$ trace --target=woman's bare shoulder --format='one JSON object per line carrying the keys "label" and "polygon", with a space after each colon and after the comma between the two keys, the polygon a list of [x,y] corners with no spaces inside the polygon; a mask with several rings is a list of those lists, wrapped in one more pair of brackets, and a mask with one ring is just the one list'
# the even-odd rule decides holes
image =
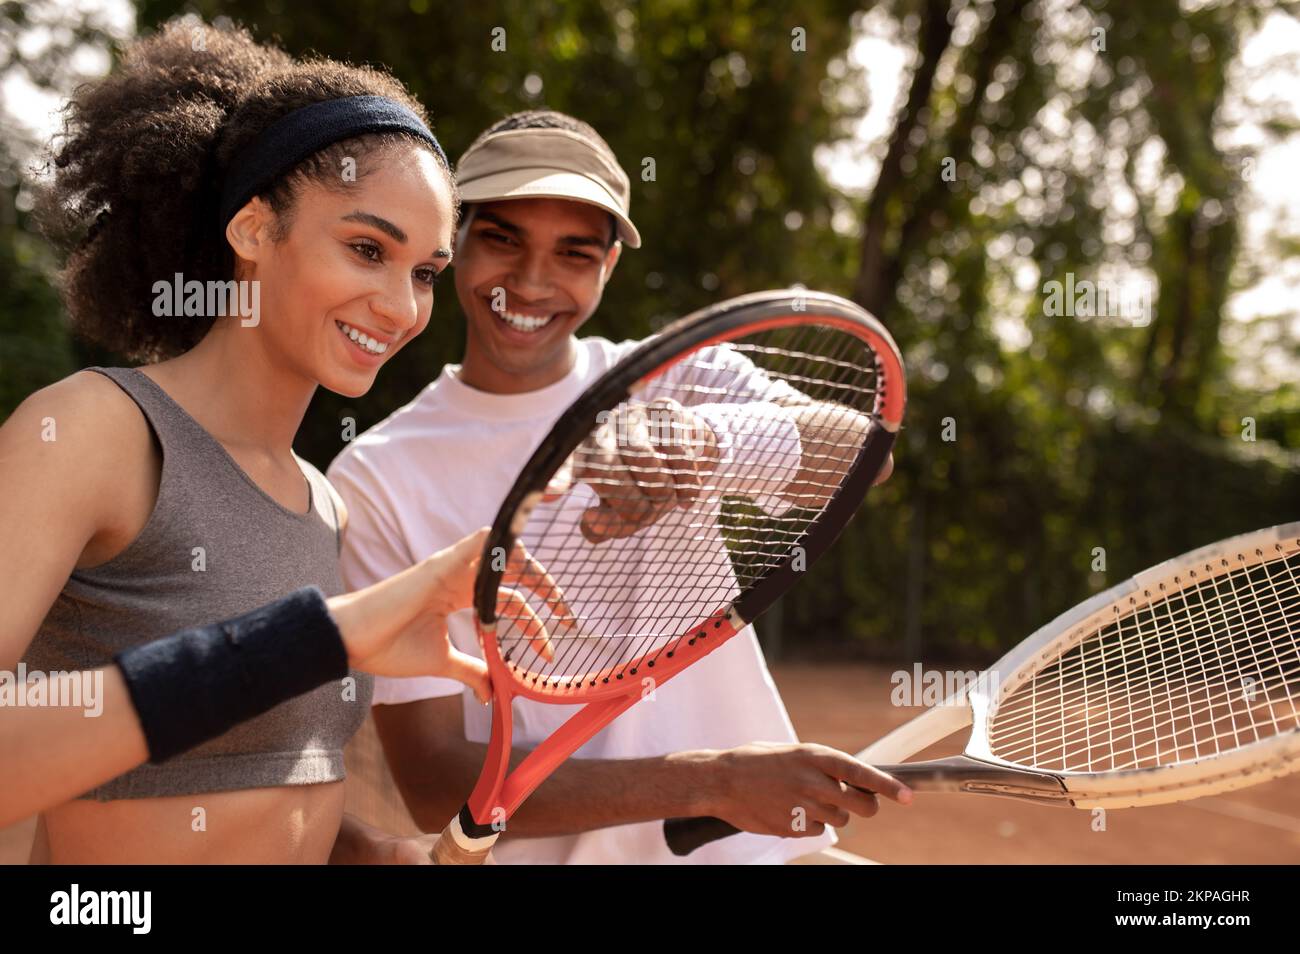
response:
{"label": "woman's bare shoulder", "polygon": [[5,493],[55,495],[67,503],[82,502],[81,512],[93,515],[109,512],[119,488],[139,481],[141,471],[150,465],[153,438],[148,423],[134,401],[114,381],[96,372],[79,371],[29,395],[0,427],[0,485]]}

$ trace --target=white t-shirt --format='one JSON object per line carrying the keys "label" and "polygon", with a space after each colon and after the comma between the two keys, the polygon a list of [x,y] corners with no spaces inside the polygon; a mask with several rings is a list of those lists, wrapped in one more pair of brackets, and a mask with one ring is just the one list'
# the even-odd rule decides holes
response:
{"label": "white t-shirt", "polygon": [[[459,366],[451,365],[413,400],[353,442],[331,465],[327,474],[346,502],[350,516],[342,556],[343,577],[349,589],[357,589],[394,574],[492,521],[527,459],[565,408],[637,342],[612,343],[599,337],[578,340],[573,368],[561,381],[529,393],[506,395],[478,391],[458,380]],[[655,703],[639,702],[576,751],[573,758],[642,758],[695,749],[724,749],[754,741],[793,742],[798,740],[763,659],[752,626],[746,629],[657,689]],[[683,860],[673,856],[664,843],[660,821],[547,838],[503,838],[493,850],[500,863],[780,863],[834,844],[833,831],[817,838],[782,838],[744,833],[706,845]],[[451,695],[462,695],[466,738],[486,744],[490,735],[490,708],[479,705],[465,687],[452,680],[426,677],[375,680],[374,704],[396,704]],[[538,745],[580,708],[515,699],[513,745],[527,749]],[[471,610],[450,616],[447,626],[454,646],[481,658]]]}

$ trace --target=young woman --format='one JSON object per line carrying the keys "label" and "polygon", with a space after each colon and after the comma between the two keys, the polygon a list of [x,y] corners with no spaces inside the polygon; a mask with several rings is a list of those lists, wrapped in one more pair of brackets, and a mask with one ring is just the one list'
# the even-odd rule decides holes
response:
{"label": "young woman", "polygon": [[[450,261],[456,201],[448,166],[418,102],[385,73],[326,60],[297,61],[241,32],[178,22],[132,47],[112,75],[75,93],[41,213],[52,238],[77,237],[64,274],[66,306],[77,331],[145,366],[85,370],[30,396],[0,429],[0,573],[10,597],[0,603],[0,671],[102,670],[106,710],[98,721],[64,709],[0,710],[0,761],[17,784],[0,795],[0,821],[42,810],[32,860],[61,863],[308,862],[370,859],[393,844],[343,823],[342,749],[370,705],[371,677],[347,665],[395,675],[442,672],[486,692],[485,672],[446,644],[445,614],[468,605],[476,540],[468,539],[376,587],[343,598],[336,556],[348,516],[324,476],[292,452],[292,441],[316,386],[356,397],[369,390],[379,367],[428,324],[436,279]],[[236,617],[266,603],[280,608],[166,640],[176,630]],[[296,591],[304,596],[288,609],[274,601]]]}

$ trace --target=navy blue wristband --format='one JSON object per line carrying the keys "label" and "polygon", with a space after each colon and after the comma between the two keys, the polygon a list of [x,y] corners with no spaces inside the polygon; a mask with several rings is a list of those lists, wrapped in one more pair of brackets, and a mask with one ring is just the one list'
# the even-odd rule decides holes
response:
{"label": "navy blue wristband", "polygon": [[307,587],[234,619],[186,630],[118,653],[114,659],[122,672],[146,737],[151,762],[158,763],[211,739],[289,699],[349,673],[346,649],[320,589]]}

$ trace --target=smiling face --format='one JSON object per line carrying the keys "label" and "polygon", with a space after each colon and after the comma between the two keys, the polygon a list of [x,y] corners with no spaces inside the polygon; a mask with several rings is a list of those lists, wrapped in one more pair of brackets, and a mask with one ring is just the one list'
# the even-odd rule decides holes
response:
{"label": "smiling face", "polygon": [[455,281],[458,299],[467,321],[467,347],[460,377],[469,386],[495,393],[520,393],[540,389],[562,378],[572,366],[574,333],[594,313],[622,246],[611,243],[612,223],[608,211],[573,200],[542,198],[491,202],[477,205],[456,256]]}
{"label": "smiling face", "polygon": [[276,234],[274,215],[261,200],[254,200],[233,218],[226,233],[242,262],[239,277],[260,279],[260,308],[265,317],[256,328],[263,349],[333,392],[356,397],[369,391],[379,367],[428,325],[433,303],[433,284],[452,256],[453,199],[448,177],[425,148],[403,142],[371,155],[376,167],[342,192],[306,181],[297,196],[285,234]]}

